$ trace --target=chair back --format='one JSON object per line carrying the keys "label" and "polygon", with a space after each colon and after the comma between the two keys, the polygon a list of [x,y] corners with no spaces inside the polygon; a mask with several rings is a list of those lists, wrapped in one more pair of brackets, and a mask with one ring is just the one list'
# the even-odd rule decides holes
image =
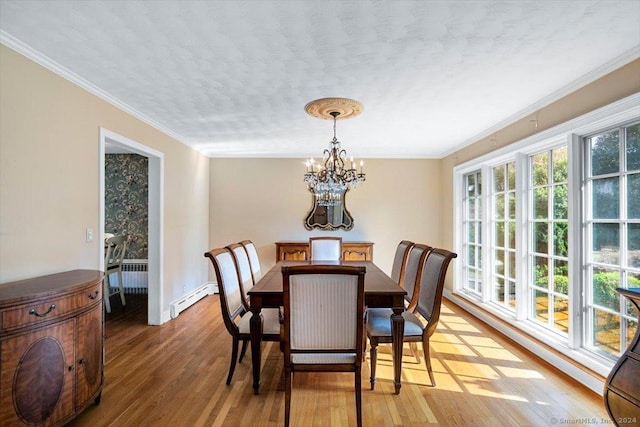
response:
{"label": "chair back", "polygon": [[282,267],[284,310],[283,335],[285,354],[285,363],[297,361],[294,353],[301,353],[300,358],[309,357],[305,353],[321,354],[311,359],[315,363],[332,363],[332,354],[349,353],[356,357],[351,363],[361,363],[363,347],[364,280],[366,267],[335,265],[302,265]]}
{"label": "chair back", "polygon": [[232,253],[234,260],[236,269],[241,289],[242,300],[246,310],[249,311],[249,300],[248,293],[254,286],[248,254],[243,246],[238,243],[234,243],[225,247]]}
{"label": "chair back", "polygon": [[105,258],[105,271],[114,270],[121,268],[125,255],[127,243],[127,235],[118,235],[106,239],[105,242],[106,249]]}
{"label": "chair back", "polygon": [[226,248],[218,248],[205,253],[204,256],[210,259],[213,265],[215,272],[220,295],[221,311],[225,325],[230,334],[237,335],[238,328],[234,320],[246,312],[242,299],[242,294],[238,275],[235,262],[231,251]]}
{"label": "chair back", "polygon": [[407,311],[414,312],[417,305],[420,291],[420,280],[426,257],[432,248],[429,246],[422,244],[416,244],[410,248],[402,281],[400,285],[407,293],[405,297],[406,301],[408,302]]}
{"label": "chair back", "polygon": [[250,265],[253,278],[254,286],[262,278],[262,274],[260,262],[254,243],[250,240],[244,240],[239,243],[245,248],[245,249],[249,258]]}
{"label": "chair back", "polygon": [[401,284],[403,277],[405,269],[406,263],[410,249],[414,246],[414,242],[403,240],[398,245],[395,254],[392,267],[391,273],[391,277],[397,284]]}
{"label": "chair back", "polygon": [[439,318],[440,313],[444,283],[449,264],[452,259],[457,257],[457,254],[443,249],[433,249],[428,254],[421,277],[419,297],[416,311],[429,322],[424,332],[429,336],[435,331]]}
{"label": "chair back", "polygon": [[337,237],[322,236],[318,237],[312,237],[309,239],[310,257],[311,260],[329,261],[338,261],[342,259],[342,237]]}

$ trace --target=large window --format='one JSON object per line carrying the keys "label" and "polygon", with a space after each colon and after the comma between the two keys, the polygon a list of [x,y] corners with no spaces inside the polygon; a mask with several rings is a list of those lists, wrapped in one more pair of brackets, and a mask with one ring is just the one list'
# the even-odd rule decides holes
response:
{"label": "large window", "polygon": [[637,328],[637,315],[627,299],[619,296],[616,287],[640,287],[640,102],[640,94],[616,105],[619,110],[605,108],[457,167],[454,174],[455,189],[456,249],[460,256],[456,268],[455,292],[473,300],[487,310],[579,361],[597,367],[604,374],[627,347]]}
{"label": "large window", "polygon": [[530,183],[529,198],[531,207],[528,220],[531,245],[527,248],[530,265],[531,279],[528,283],[529,289],[529,303],[528,318],[539,322],[546,327],[557,332],[568,333],[568,287],[569,283],[568,266],[568,168],[567,145],[558,148],[547,150],[530,156],[530,166],[529,173]]}
{"label": "large window", "polygon": [[475,171],[465,175],[464,180],[465,189],[463,202],[464,210],[464,217],[463,221],[464,235],[463,250],[466,261],[464,269],[464,287],[467,291],[477,295],[481,295],[482,289],[482,252],[481,248],[482,240],[482,180],[480,171]]}
{"label": "large window", "polygon": [[490,300],[514,312],[516,303],[516,189],[516,183],[515,162],[510,162],[493,167],[493,192],[492,196],[493,220],[493,228],[492,251],[494,268],[493,281],[493,287]]}
{"label": "large window", "polygon": [[626,347],[637,327],[637,318],[629,302],[616,292],[617,287],[640,287],[640,123],[627,126],[623,126],[585,138],[585,147],[587,155],[586,182],[587,195],[586,204],[587,243],[589,250],[586,258],[587,276],[585,293],[587,314],[585,318],[586,346],[611,355],[619,355]]}

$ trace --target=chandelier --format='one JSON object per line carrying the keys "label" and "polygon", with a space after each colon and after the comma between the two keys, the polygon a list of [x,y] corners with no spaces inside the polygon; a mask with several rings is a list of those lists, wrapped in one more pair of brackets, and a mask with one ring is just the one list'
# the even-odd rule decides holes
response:
{"label": "chandelier", "polygon": [[330,142],[330,148],[323,151],[323,161],[316,163],[313,157],[305,162],[307,169],[303,179],[308,189],[315,195],[317,204],[321,206],[334,206],[343,204],[342,199],[346,191],[354,189],[358,183],[364,182],[366,178],[364,171],[364,162],[360,160],[360,168],[358,172],[353,156],[348,162],[346,150],[342,149],[336,135],[336,120],[350,118],[362,112],[362,106],[358,101],[342,98],[323,98],[309,103],[305,108],[306,112],[315,117],[326,119],[333,118],[333,138]]}

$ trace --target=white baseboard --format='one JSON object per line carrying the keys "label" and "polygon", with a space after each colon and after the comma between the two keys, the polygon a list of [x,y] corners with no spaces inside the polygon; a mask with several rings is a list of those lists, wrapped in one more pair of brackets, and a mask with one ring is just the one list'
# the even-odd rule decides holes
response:
{"label": "white baseboard", "polygon": [[175,319],[180,313],[188,308],[204,297],[218,292],[218,287],[216,283],[211,282],[207,282],[196,289],[188,293],[182,297],[174,301],[170,305],[170,315],[172,319]]}

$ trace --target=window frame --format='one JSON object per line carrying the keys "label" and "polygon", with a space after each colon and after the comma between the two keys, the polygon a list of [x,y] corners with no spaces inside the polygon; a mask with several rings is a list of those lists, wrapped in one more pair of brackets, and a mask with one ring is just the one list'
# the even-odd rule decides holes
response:
{"label": "window frame", "polygon": [[[491,193],[486,189],[493,189],[492,168],[512,161],[516,162],[516,251],[517,265],[516,270],[517,292],[526,292],[517,296],[515,313],[489,301],[491,277],[494,267],[491,248],[484,248],[483,260],[492,264],[483,264],[484,278],[483,294],[479,298],[464,291],[461,280],[461,273],[464,267],[464,255],[454,266],[453,288],[450,297],[461,298],[507,322],[528,336],[552,347],[573,360],[604,376],[608,374],[614,362],[611,358],[599,355],[585,349],[583,332],[585,305],[582,286],[585,276],[586,245],[584,244],[583,219],[587,201],[581,196],[584,191],[582,179],[585,155],[581,138],[607,128],[616,127],[640,118],[640,92],[618,101],[513,143],[492,151],[493,146],[487,147],[486,154],[457,165],[453,169],[454,196],[453,201],[454,222],[453,233],[454,250],[460,253],[462,247],[461,224],[461,194],[464,175],[474,170],[482,170],[483,194],[483,206],[486,214],[491,212]],[[569,286],[569,329],[565,337],[559,337],[551,331],[547,332],[527,320],[527,293],[529,277],[528,250],[530,244],[528,233],[528,216],[530,201],[528,196],[529,156],[534,153],[566,144],[568,151],[568,202]],[[492,241],[491,221],[483,221],[483,246]]]}

